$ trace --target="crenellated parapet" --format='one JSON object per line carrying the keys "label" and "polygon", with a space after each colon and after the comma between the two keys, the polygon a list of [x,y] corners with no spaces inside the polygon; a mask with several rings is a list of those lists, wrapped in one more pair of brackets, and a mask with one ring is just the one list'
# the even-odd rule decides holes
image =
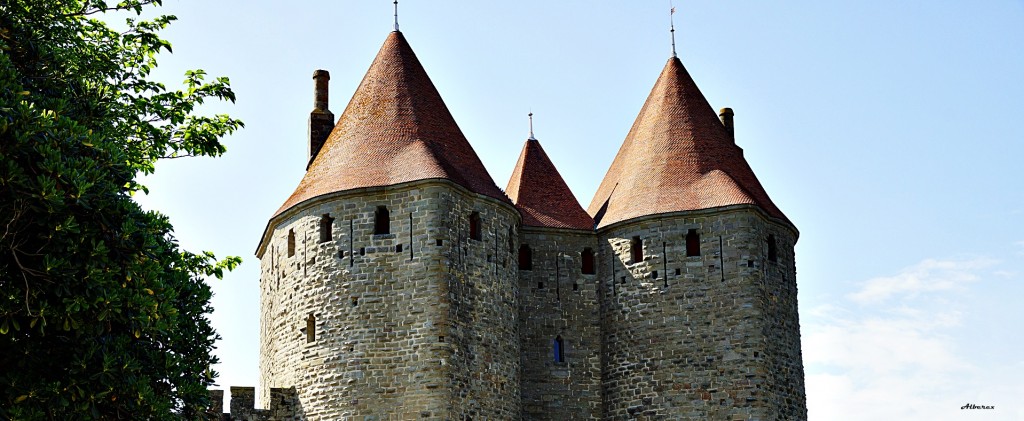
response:
{"label": "crenellated parapet", "polygon": [[224,421],[288,421],[304,419],[298,397],[295,388],[270,388],[269,409],[255,409],[255,387],[230,387],[231,394],[230,412],[223,412],[223,406],[224,390],[209,390],[212,402],[210,412],[215,418]]}

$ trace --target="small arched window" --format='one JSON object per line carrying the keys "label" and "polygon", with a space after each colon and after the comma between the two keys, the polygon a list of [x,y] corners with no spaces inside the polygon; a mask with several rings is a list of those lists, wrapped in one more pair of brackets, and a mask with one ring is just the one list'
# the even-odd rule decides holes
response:
{"label": "small arched window", "polygon": [[636,263],[644,261],[643,246],[643,240],[638,236],[634,236],[631,241],[631,252],[632,262]]}
{"label": "small arched window", "polygon": [[686,256],[690,257],[695,256],[700,256],[700,236],[695,229],[689,229],[687,234],[685,238],[686,246]]}
{"label": "small arched window", "polygon": [[288,233],[287,244],[287,257],[293,257],[295,253],[295,243],[296,243],[294,230],[290,229]]}
{"label": "small arched window", "polygon": [[595,274],[594,254],[593,250],[590,248],[585,248],[581,254],[581,272],[584,274]]}
{"label": "small arched window", "polygon": [[306,342],[309,343],[315,342],[316,338],[315,331],[316,318],[311,312],[306,319],[306,326],[305,330],[306,336]]}
{"label": "small arched window", "polygon": [[564,351],[564,341],[560,335],[555,338],[553,342],[553,353],[554,361],[560,363],[565,362]]}
{"label": "small arched window", "polygon": [[532,270],[532,250],[528,245],[524,244],[520,246],[518,256],[518,264],[519,270]]}
{"label": "small arched window", "polygon": [[374,235],[386,234],[390,234],[390,213],[386,206],[378,206],[375,211],[374,226]]}
{"label": "small arched window", "polygon": [[774,235],[769,235],[767,240],[768,256],[768,260],[774,263],[778,261],[776,241]]}
{"label": "small arched window", "polygon": [[328,214],[323,214],[320,221],[320,231],[319,229],[321,243],[330,241],[332,237],[332,227],[334,219]]}
{"label": "small arched window", "polygon": [[482,237],[481,220],[479,212],[472,212],[469,217],[470,227],[470,237],[472,240],[481,241]]}

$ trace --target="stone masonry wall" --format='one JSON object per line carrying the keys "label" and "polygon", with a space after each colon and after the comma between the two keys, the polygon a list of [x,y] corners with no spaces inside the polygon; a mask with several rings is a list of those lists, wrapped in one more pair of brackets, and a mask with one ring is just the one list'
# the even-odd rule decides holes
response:
{"label": "stone masonry wall", "polygon": [[[765,419],[788,420],[807,420],[807,411],[805,389],[805,374],[803,369],[798,309],[795,258],[795,249],[796,237],[789,230],[773,224],[768,224],[765,232],[772,235],[777,243],[777,262],[767,262],[762,272],[764,281],[758,289],[760,306],[765,323],[762,327],[766,339],[763,365],[766,372],[765,395],[772,397],[768,413],[773,415]],[[767,255],[767,244],[762,242],[763,256]]]}
{"label": "stone masonry wall", "polygon": [[[384,188],[352,191],[293,209],[272,222],[270,236],[261,252],[261,368],[262,404],[266,407],[269,388],[296,387],[301,419],[345,419],[372,420],[409,419],[515,419],[519,413],[519,345],[508,345],[508,338],[518,337],[516,268],[497,258],[494,247],[507,247],[509,234],[518,223],[518,213],[509,205],[473,194],[450,182],[429,180]],[[378,206],[387,206],[390,213],[390,234],[374,235],[374,213]],[[480,241],[469,238],[469,214],[479,212],[483,234]],[[320,242],[320,224],[324,214],[331,216],[329,241]],[[289,232],[294,234],[294,255],[288,256]],[[307,325],[314,329],[315,339],[307,336]]]}
{"label": "stone masonry wall", "polygon": [[[796,313],[796,292],[793,250],[796,232],[766,218],[755,208],[742,206],[723,210],[687,212],[638,219],[599,231],[600,248],[599,277],[604,286],[602,293],[603,364],[605,419],[806,420],[798,321]],[[690,228],[700,234],[700,256],[687,257],[685,236]],[[766,253],[769,233],[777,240],[778,263],[769,262]],[[635,237],[642,239],[643,261],[633,262],[630,247]]]}
{"label": "stone masonry wall", "polygon": [[[532,249],[532,269],[519,271],[520,306],[523,419],[528,420],[601,420],[600,334],[598,297],[599,287],[597,274],[582,274],[582,251],[590,247],[596,258],[597,238],[592,231],[563,230],[523,227],[520,241]],[[556,361],[554,342],[560,336],[563,340],[563,362]]]}
{"label": "stone masonry wall", "polygon": [[297,414],[298,402],[295,389],[291,388],[286,389],[270,388],[270,402],[266,409],[255,409],[255,387],[236,387],[232,386],[231,391],[231,397],[230,412],[223,412],[223,402],[224,394],[223,390],[210,390],[212,404],[208,415],[211,419],[223,421],[291,421],[300,419]]}

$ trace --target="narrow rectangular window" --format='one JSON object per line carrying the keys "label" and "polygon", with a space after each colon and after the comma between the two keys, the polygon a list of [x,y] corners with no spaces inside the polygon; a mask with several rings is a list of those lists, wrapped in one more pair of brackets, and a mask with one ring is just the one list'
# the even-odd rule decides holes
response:
{"label": "narrow rectangular window", "polygon": [[521,244],[519,251],[518,260],[518,264],[519,270],[532,270],[532,251],[530,247],[525,244]]}
{"label": "narrow rectangular window", "polygon": [[390,213],[386,206],[378,206],[375,211],[374,226],[374,235],[390,234]]}
{"label": "narrow rectangular window", "polygon": [[287,257],[293,257],[295,253],[295,248],[296,242],[294,230],[290,229],[288,233],[287,244]]}
{"label": "narrow rectangular window", "polygon": [[595,259],[593,250],[590,248],[585,248],[581,254],[581,270],[582,274],[595,274]]}
{"label": "narrow rectangular window", "polygon": [[632,262],[636,263],[644,261],[643,244],[643,240],[638,236],[634,236],[631,241],[631,252]]}
{"label": "narrow rectangular window", "polygon": [[472,212],[470,216],[470,237],[472,240],[481,241],[482,239],[482,233],[481,220],[479,212]]}
{"label": "narrow rectangular window", "polygon": [[316,320],[315,316],[311,312],[306,319],[306,327],[305,331],[306,335],[306,343],[310,343],[315,342],[316,338],[315,330]]}
{"label": "narrow rectangular window", "polygon": [[686,256],[691,257],[696,256],[700,256],[700,237],[696,230],[697,229],[689,229],[687,234],[685,238],[686,246]]}
{"label": "narrow rectangular window", "polygon": [[331,241],[332,235],[332,227],[334,219],[328,214],[323,214],[320,221],[320,243]]}

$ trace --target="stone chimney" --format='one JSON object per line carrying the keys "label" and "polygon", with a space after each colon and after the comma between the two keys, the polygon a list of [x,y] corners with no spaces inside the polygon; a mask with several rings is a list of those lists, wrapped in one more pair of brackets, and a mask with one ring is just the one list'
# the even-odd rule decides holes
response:
{"label": "stone chimney", "polygon": [[325,70],[316,70],[312,76],[315,82],[314,97],[314,109],[310,114],[308,126],[308,153],[307,170],[320,151],[335,124],[333,113],[329,109],[329,88],[328,88],[330,77],[329,72]]}
{"label": "stone chimney", "polygon": [[719,115],[722,123],[730,135],[735,142],[734,123],[734,111],[730,108],[721,108]]}

